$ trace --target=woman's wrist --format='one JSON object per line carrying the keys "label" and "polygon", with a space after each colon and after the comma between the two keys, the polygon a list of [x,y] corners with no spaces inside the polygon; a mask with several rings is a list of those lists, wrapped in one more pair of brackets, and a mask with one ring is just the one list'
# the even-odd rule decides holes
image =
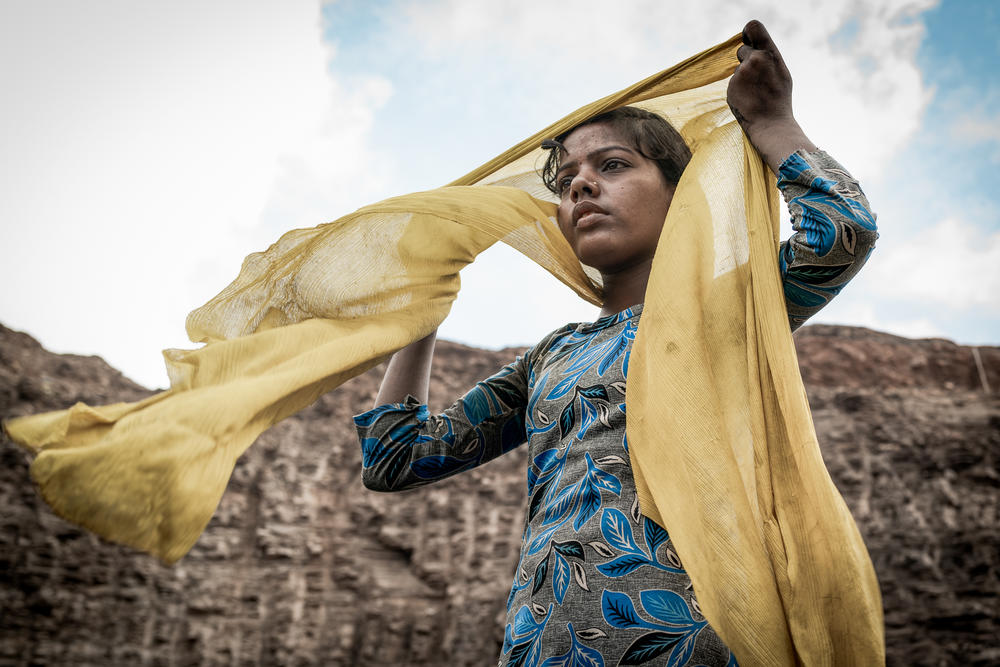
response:
{"label": "woman's wrist", "polygon": [[794,117],[760,120],[754,123],[745,125],[744,129],[749,139],[773,173],[777,174],[782,163],[787,157],[798,150],[815,151],[817,147],[808,138]]}

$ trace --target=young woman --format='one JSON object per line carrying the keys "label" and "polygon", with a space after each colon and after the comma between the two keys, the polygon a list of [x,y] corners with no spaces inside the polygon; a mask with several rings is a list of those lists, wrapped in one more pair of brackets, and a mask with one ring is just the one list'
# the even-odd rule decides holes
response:
{"label": "young woman", "polygon": [[[622,108],[597,117],[544,144],[551,151],[542,178],[559,199],[558,226],[581,262],[601,271],[605,299],[598,321],[560,327],[500,372],[479,384],[441,415],[428,416],[426,403],[434,334],[403,349],[391,359],[374,409],[356,418],[363,454],[363,477],[367,487],[390,492],[421,485],[479,465],[526,442],[529,448],[527,509],[521,551],[510,594],[501,664],[523,665],[617,664],[726,665],[737,661],[701,614],[689,580],[664,527],[639,513],[625,435],[627,374],[631,343],[641,322],[642,304],[657,241],[676,186],[691,154],[678,133],[662,118],[636,108]],[[850,174],[808,140],[791,113],[791,79],[776,48],[759,22],[749,23],[728,92],[729,105],[746,134],[776,175],[791,212],[795,233],[778,254],[790,324],[794,329],[826,303],[860,269],[877,235],[866,200]]]}

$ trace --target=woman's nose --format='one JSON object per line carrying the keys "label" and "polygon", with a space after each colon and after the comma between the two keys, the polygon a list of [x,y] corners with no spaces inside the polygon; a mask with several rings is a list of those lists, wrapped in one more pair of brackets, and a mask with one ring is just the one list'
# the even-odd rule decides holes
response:
{"label": "woman's nose", "polygon": [[592,175],[581,170],[573,179],[571,183],[571,198],[574,202],[584,197],[593,198],[599,194],[600,187],[596,178]]}

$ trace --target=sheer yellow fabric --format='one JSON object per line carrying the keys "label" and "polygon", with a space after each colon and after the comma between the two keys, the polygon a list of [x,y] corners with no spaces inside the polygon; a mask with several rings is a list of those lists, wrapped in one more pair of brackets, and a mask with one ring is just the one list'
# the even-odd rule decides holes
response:
{"label": "sheer yellow fabric", "polygon": [[597,113],[630,103],[662,113],[680,130],[695,154],[673,198],[653,267],[628,379],[628,434],[642,511],[666,526],[694,584],[703,612],[743,665],[868,665],[884,663],[880,598],[873,569],[854,522],[823,466],[798,370],[777,271],[777,207],[773,179],[736,124],[725,103],[725,81],[735,66],[736,37],[655,76],[570,114],[446,188],[385,200],[318,228],[290,231],[265,252],[248,256],[237,279],[209,303],[190,314],[187,324],[191,340],[208,344],[196,351],[165,350],[172,389],[140,402],[92,408],[80,403],[65,411],[12,420],[4,425],[11,438],[37,454],[30,471],[49,504],[61,515],[115,541],[127,543],[173,563],[191,548],[215,511],[236,460],[262,431],[436,327],[445,318],[459,288],[458,271],[496,240],[515,246],[589,301],[600,303],[600,284],[580,265],[553,223],[555,207],[535,172],[542,158],[539,144]]}

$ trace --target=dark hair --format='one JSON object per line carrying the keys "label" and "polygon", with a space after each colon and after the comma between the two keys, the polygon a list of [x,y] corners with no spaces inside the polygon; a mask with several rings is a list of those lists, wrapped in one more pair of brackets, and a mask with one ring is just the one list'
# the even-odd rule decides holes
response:
{"label": "dark hair", "polygon": [[550,150],[541,172],[543,182],[548,189],[556,195],[560,194],[556,178],[556,174],[560,167],[564,150],[562,143],[572,132],[584,126],[598,123],[609,125],[624,136],[642,156],[657,163],[667,182],[676,185],[691,157],[691,153],[683,138],[666,119],[652,112],[636,107],[626,106],[602,113],[581,123],[551,140],[542,141],[542,148]]}

